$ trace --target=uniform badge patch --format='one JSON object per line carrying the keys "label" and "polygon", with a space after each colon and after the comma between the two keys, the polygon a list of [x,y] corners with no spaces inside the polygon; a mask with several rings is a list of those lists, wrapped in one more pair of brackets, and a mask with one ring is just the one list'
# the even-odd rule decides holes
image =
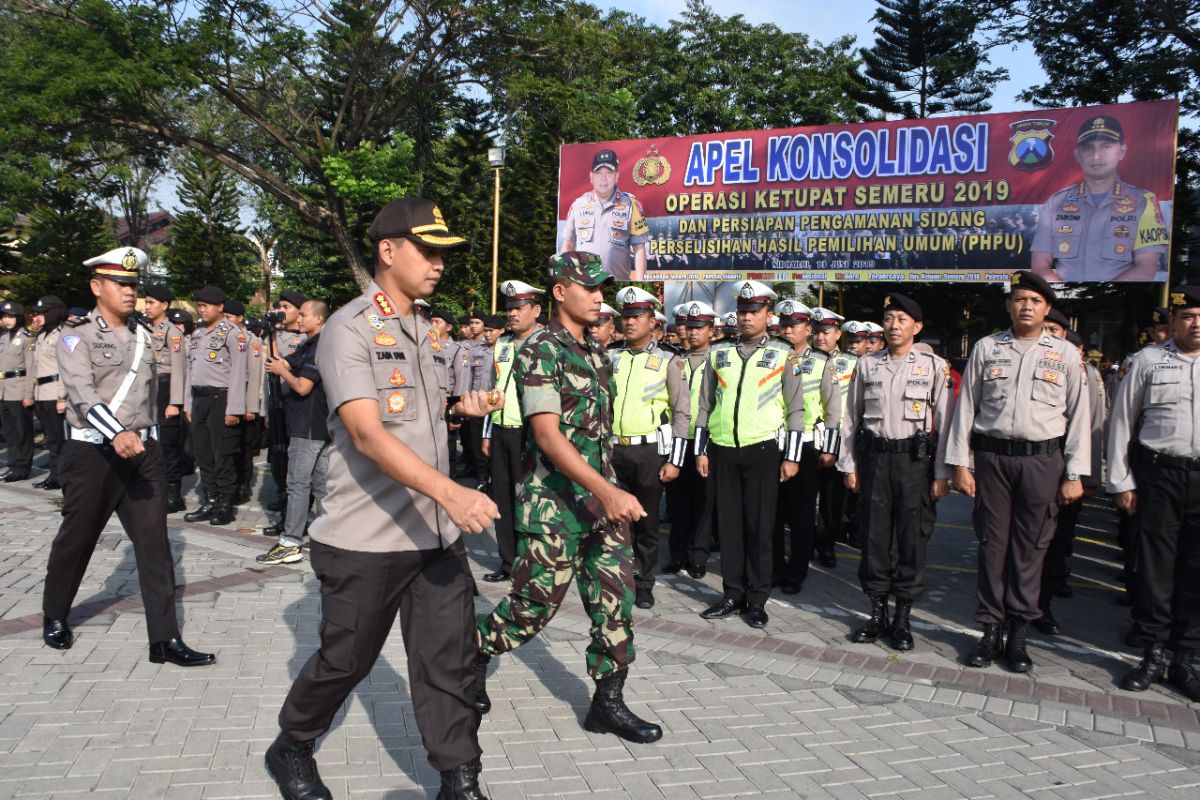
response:
{"label": "uniform badge patch", "polygon": [[218,354],[214,351],[209,351],[208,355],[207,356],[208,360],[212,361],[216,359],[217,355]]}
{"label": "uniform badge patch", "polygon": [[252,344],[252,349],[255,356],[259,356],[261,351],[261,344],[257,341]]}
{"label": "uniform badge patch", "polygon": [[404,386],[407,382],[406,378],[398,369],[394,369],[389,377],[389,384],[395,386]]}
{"label": "uniform badge patch", "polygon": [[1080,210],[1080,206],[1075,203],[1067,203],[1060,207],[1060,211],[1067,213],[1078,213]]}
{"label": "uniform badge patch", "polygon": [[1129,238],[1131,235],[1131,229],[1125,225],[1119,225],[1113,228],[1113,235],[1119,238]]}
{"label": "uniform badge patch", "polygon": [[1057,251],[1061,254],[1066,254],[1070,252],[1071,246],[1069,242],[1064,241],[1059,243],[1057,247]]}
{"label": "uniform badge patch", "polygon": [[368,323],[371,328],[375,330],[383,330],[384,326],[384,322],[380,316],[376,314],[368,315]]}
{"label": "uniform badge patch", "polygon": [[915,401],[911,403],[911,408],[914,413],[921,413],[923,410],[923,404],[919,401]]}
{"label": "uniform badge patch", "polygon": [[1136,207],[1136,201],[1129,198],[1122,198],[1114,201],[1114,209],[1119,213],[1129,213],[1134,211]]}
{"label": "uniform badge patch", "polygon": [[661,367],[662,359],[658,357],[651,357],[647,359],[646,368],[650,370],[657,370]]}
{"label": "uniform badge patch", "polygon": [[1042,374],[1042,380],[1057,385],[1061,384],[1061,373],[1050,370],[1044,370]]}
{"label": "uniform badge patch", "polygon": [[435,351],[439,351],[442,349],[442,345],[438,338],[436,333],[431,329],[427,334],[430,340],[432,349]]}
{"label": "uniform badge patch", "polygon": [[1065,235],[1073,233],[1074,229],[1073,226],[1067,225],[1062,225],[1057,228],[1057,233]]}
{"label": "uniform badge patch", "polygon": [[374,339],[374,343],[381,346],[393,346],[397,344],[396,338],[385,332],[384,332],[377,335]]}
{"label": "uniform badge patch", "polygon": [[1114,248],[1114,252],[1119,255],[1124,255],[1127,251],[1127,246],[1124,244],[1117,244]]}
{"label": "uniform badge patch", "polygon": [[373,295],[373,301],[383,316],[392,316],[394,313],[394,308],[386,294],[381,291]]}
{"label": "uniform badge patch", "polygon": [[182,346],[182,340],[181,336],[171,336],[172,347],[174,352],[181,352]]}
{"label": "uniform badge patch", "polygon": [[238,348],[239,352],[247,352],[247,342],[245,336],[239,333],[237,337]]}
{"label": "uniform badge patch", "polygon": [[914,377],[928,377],[929,373],[928,368],[920,366],[913,366],[911,369],[911,375]]}
{"label": "uniform badge patch", "polygon": [[73,354],[81,341],[81,337],[74,335],[64,335],[61,340],[63,345],[69,353]]}
{"label": "uniform badge patch", "polygon": [[407,405],[407,401],[402,392],[397,391],[388,396],[387,401],[387,406],[390,413],[401,414]]}
{"label": "uniform badge patch", "polygon": [[988,377],[992,379],[1003,377],[1005,373],[1004,369],[1000,367],[993,367],[988,370]]}

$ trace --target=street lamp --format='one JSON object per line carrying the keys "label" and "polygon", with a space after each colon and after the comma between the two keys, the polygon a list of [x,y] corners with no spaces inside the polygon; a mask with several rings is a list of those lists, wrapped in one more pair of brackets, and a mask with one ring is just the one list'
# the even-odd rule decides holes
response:
{"label": "street lamp", "polygon": [[495,315],[497,307],[498,261],[500,209],[501,173],[505,163],[505,147],[493,147],[488,149],[488,161],[495,173],[494,188],[494,205],[491,298],[491,313]]}

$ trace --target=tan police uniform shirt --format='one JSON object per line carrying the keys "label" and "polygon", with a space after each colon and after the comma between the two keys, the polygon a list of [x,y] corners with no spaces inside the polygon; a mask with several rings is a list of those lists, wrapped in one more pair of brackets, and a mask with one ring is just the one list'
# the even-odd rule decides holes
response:
{"label": "tan police uniform shirt", "polygon": [[275,332],[276,346],[278,351],[277,356],[285,358],[293,354],[300,344],[306,340],[307,336],[297,330],[283,329],[279,329]]}
{"label": "tan police uniform shirt", "polygon": [[191,413],[193,400],[191,389],[197,387],[215,387],[227,389],[225,415],[240,416],[246,412],[246,378],[248,343],[247,334],[223,319],[209,329],[198,327],[189,338],[188,353],[189,364],[187,369],[184,411]]}
{"label": "tan police uniform shirt", "polygon": [[982,338],[972,349],[963,377],[963,384],[944,447],[940,448],[944,462],[952,466],[971,466],[971,433],[977,433],[1008,440],[1042,441],[1062,438],[1067,472],[1086,476],[1091,468],[1091,416],[1077,347],[1044,333],[1036,339],[1027,340],[1029,347],[1023,354],[1017,349],[1013,330]]}
{"label": "tan police uniform shirt", "polygon": [[[97,421],[95,406],[104,405],[128,431],[139,431],[152,427],[156,421],[157,373],[150,333],[140,326],[132,331],[127,324],[111,326],[95,308],[81,322],[66,322],[57,347],[58,370],[67,395],[66,420],[71,427],[97,429],[104,433],[103,419]],[[139,337],[144,339],[143,353],[137,363],[137,373],[123,401],[115,409],[111,404],[134,363]]]}
{"label": "tan police uniform shirt", "polygon": [[61,325],[48,333],[40,332],[34,339],[32,354],[32,368],[30,372],[31,380],[27,383],[29,392],[28,398],[37,401],[57,401],[66,399],[65,391],[58,373],[57,356],[57,348],[62,329]]}
{"label": "tan police uniform shirt", "polygon": [[444,474],[449,474],[447,431],[442,417],[447,396],[445,358],[427,334],[433,328],[421,314],[398,317],[391,299],[372,281],[365,292],[332,315],[322,331],[317,360],[330,411],[329,426],[331,441],[326,495],[322,502],[322,513],[310,528],[311,539],[333,547],[364,552],[392,552],[434,549],[451,545],[461,535],[442,508],[427,496],[396,483],[356,449],[338,413],[339,407],[352,400],[367,399],[378,403],[384,428],[416,453],[424,461]]}
{"label": "tan police uniform shirt", "polygon": [[0,336],[0,374],[22,372],[26,374],[0,379],[0,401],[20,401],[30,396],[29,384],[33,381],[33,337],[24,329],[19,329],[9,337],[7,334]]}
{"label": "tan police uniform shirt", "polygon": [[168,404],[182,407],[185,403],[184,392],[187,377],[184,335],[176,326],[168,321],[165,317],[156,324],[152,324],[152,332],[157,375],[171,375]]}
{"label": "tan police uniform shirt", "polygon": [[1200,457],[1200,424],[1197,404],[1200,399],[1200,358],[1183,355],[1172,340],[1142,350],[1133,356],[1129,372],[1119,384],[1111,409],[1107,447],[1108,471],[1107,489],[1111,493],[1131,491],[1137,488],[1130,460],[1130,443],[1134,439],[1145,448],[1167,455],[1192,458]]}
{"label": "tan police uniform shirt", "polygon": [[[947,428],[952,390],[949,385],[949,367],[945,360],[933,354],[910,350],[906,356],[892,356],[886,349],[862,357],[858,360],[850,381],[841,448],[837,469],[844,474],[856,473],[858,469],[857,439],[865,432],[877,437],[896,440],[909,439],[923,431],[930,434],[943,432]],[[935,478],[949,478],[951,470],[938,460],[935,464]]]}
{"label": "tan police uniform shirt", "polygon": [[1083,378],[1086,382],[1086,388],[1091,416],[1090,446],[1091,450],[1091,468],[1089,473],[1081,479],[1086,488],[1098,488],[1103,485],[1103,460],[1105,449],[1105,440],[1107,427],[1108,401],[1103,381],[1098,369],[1088,362],[1083,362]]}
{"label": "tan police uniform shirt", "polygon": [[593,191],[586,192],[572,203],[563,230],[564,248],[593,253],[600,256],[605,269],[619,281],[629,280],[633,267],[632,248],[647,241],[649,230],[640,204],[633,195],[616,188],[608,200],[600,200]]}
{"label": "tan police uniform shirt", "polygon": [[247,362],[246,373],[246,413],[262,414],[264,406],[265,350],[262,340],[249,330],[241,329],[246,339],[246,358]]}

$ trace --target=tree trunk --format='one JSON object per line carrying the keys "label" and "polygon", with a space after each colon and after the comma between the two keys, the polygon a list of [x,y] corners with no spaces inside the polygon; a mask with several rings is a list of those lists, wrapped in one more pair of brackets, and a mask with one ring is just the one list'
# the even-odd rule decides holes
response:
{"label": "tree trunk", "polygon": [[354,240],[349,231],[340,220],[335,220],[328,230],[332,234],[349,266],[355,281],[359,288],[364,291],[373,279],[358,242]]}

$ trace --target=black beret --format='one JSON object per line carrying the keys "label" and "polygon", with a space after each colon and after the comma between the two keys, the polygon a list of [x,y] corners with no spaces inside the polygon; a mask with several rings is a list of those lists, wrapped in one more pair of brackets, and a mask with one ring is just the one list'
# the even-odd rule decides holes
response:
{"label": "black beret", "polygon": [[21,303],[14,301],[5,301],[0,304],[0,315],[4,315],[19,316],[24,314],[24,310]]}
{"label": "black beret", "polygon": [[58,297],[54,295],[49,295],[39,298],[32,307],[32,312],[39,313],[56,307],[61,308],[65,308],[65,303]]}
{"label": "black beret", "polygon": [[896,292],[892,292],[884,296],[883,303],[884,314],[889,310],[898,310],[903,312],[916,321],[923,321],[923,311],[920,305],[914,300],[906,295]]}
{"label": "black beret", "polygon": [[229,299],[224,304],[223,312],[237,316],[245,316],[245,307],[241,300]]}
{"label": "black beret", "polygon": [[440,319],[450,325],[456,324],[453,316],[450,312],[443,309],[435,309],[430,314],[431,318],[435,318]]}
{"label": "black beret", "polygon": [[1180,309],[1200,307],[1200,286],[1194,285],[1181,285],[1172,289],[1169,296],[1169,307],[1172,312]]}
{"label": "black beret", "polygon": [[167,311],[167,319],[174,324],[189,323],[194,322],[189,312],[181,308],[172,308]]}
{"label": "black beret", "polygon": [[299,308],[307,299],[303,293],[293,290],[280,291],[279,296],[280,300],[286,301]]}
{"label": "black beret", "polygon": [[1157,307],[1153,310],[1152,317],[1153,325],[1166,325],[1168,321],[1167,319],[1169,311],[1164,307]]}
{"label": "black beret", "polygon": [[506,327],[507,321],[506,317],[501,315],[487,315],[482,318],[485,328],[494,329],[502,329]]}
{"label": "black beret", "polygon": [[1041,295],[1051,304],[1057,301],[1056,294],[1047,281],[1030,271],[1018,271],[1013,273],[1010,280],[1011,284],[1011,290],[1014,291],[1019,288],[1035,292]]}
{"label": "black beret", "polygon": [[214,305],[223,305],[228,299],[226,292],[222,289],[212,286],[207,286],[194,292],[193,296],[196,301]]}
{"label": "black beret", "polygon": [[1065,329],[1069,330],[1071,327],[1068,319],[1064,313],[1057,308],[1051,308],[1044,321],[1056,324]]}
{"label": "black beret", "polygon": [[1068,342],[1077,347],[1084,347],[1084,342],[1082,336],[1075,330],[1068,329],[1065,337]]}
{"label": "black beret", "polygon": [[149,297],[165,303],[169,303],[175,299],[175,295],[169,288],[164,285],[155,283],[156,284],[146,284],[144,288],[145,297]]}

